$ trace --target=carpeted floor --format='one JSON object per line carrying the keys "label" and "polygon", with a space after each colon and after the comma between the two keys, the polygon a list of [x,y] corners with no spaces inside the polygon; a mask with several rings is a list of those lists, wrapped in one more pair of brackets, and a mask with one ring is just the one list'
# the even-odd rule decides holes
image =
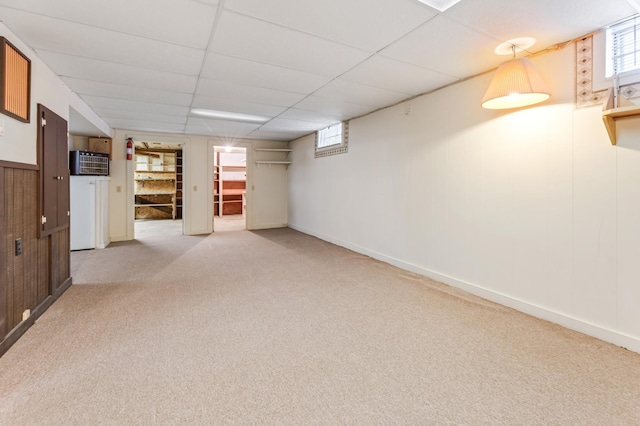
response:
{"label": "carpeted floor", "polygon": [[640,355],[533,318],[289,229],[216,233],[206,237],[167,236],[113,244],[106,249],[72,253],[73,285],[0,360],[0,425],[169,424],[377,424],[640,425]]}
{"label": "carpeted floor", "polygon": [[[139,219],[134,221],[134,231],[135,239],[143,239],[160,236],[183,235],[182,229],[183,225],[182,220],[162,219]],[[221,217],[216,215],[214,218],[214,228],[215,232],[239,231],[246,229],[245,218],[241,215],[225,215]]]}

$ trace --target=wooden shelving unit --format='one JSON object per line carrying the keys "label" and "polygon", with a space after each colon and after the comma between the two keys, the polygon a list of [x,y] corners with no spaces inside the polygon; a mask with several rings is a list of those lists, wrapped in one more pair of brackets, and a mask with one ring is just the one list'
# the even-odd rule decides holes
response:
{"label": "wooden shelving unit", "polygon": [[178,200],[181,207],[181,191],[179,200],[177,195],[178,179],[179,177],[181,189],[181,172],[178,176],[177,152],[162,152],[144,151],[140,153],[136,152],[135,174],[134,178],[135,188],[134,202],[136,219],[176,219],[181,211],[178,207]]}
{"label": "wooden shelving unit", "polygon": [[246,158],[245,156],[232,153],[216,152],[216,162],[214,168],[214,214],[218,216],[241,214],[243,213],[243,200],[246,189],[246,164],[242,163],[242,159]]}
{"label": "wooden shelving unit", "polygon": [[183,181],[183,163],[182,150],[176,151],[176,177],[175,181],[174,214],[174,219],[181,219],[183,214],[182,213],[183,203],[182,199]]}
{"label": "wooden shelving unit", "polygon": [[614,102],[613,89],[609,89],[608,99],[603,108],[603,120],[612,145],[617,145],[617,127],[616,122],[620,119],[636,117],[636,118],[640,117],[640,106],[636,105],[621,97],[618,97],[620,106],[614,109]]}

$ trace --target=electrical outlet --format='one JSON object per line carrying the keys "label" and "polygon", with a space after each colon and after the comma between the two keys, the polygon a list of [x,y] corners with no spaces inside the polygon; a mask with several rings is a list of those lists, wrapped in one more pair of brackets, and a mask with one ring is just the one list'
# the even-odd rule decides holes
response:
{"label": "electrical outlet", "polygon": [[15,240],[15,255],[17,256],[22,254],[22,241],[20,238]]}
{"label": "electrical outlet", "polygon": [[22,320],[25,321],[30,317],[30,309],[26,309],[23,313],[22,316]]}

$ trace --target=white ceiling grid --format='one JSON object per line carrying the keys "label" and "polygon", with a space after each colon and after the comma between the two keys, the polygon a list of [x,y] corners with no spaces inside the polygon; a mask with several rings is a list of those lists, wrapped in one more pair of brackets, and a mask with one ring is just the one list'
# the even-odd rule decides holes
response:
{"label": "white ceiling grid", "polygon": [[[356,117],[493,68],[505,59],[492,54],[496,45],[510,38],[529,36],[539,39],[533,52],[571,39],[636,13],[626,0],[464,0],[442,13],[414,0],[162,0],[0,0],[0,16],[4,24],[32,47],[36,54],[112,127],[137,131],[216,136],[231,140],[240,137],[289,141],[338,121]],[[188,114],[192,107],[261,115],[271,119],[263,125],[193,117]]]}

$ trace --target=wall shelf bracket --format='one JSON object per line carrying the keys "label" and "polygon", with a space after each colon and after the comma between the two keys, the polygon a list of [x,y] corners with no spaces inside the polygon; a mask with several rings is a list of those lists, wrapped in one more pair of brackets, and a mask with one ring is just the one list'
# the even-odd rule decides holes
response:
{"label": "wall shelf bracket", "polygon": [[606,128],[612,145],[617,145],[617,129],[616,122],[620,119],[637,117],[640,118],[640,105],[636,105],[622,97],[618,97],[619,105],[618,107],[614,107],[614,89],[610,88],[608,93],[607,100],[604,105],[602,114],[604,123]]}

